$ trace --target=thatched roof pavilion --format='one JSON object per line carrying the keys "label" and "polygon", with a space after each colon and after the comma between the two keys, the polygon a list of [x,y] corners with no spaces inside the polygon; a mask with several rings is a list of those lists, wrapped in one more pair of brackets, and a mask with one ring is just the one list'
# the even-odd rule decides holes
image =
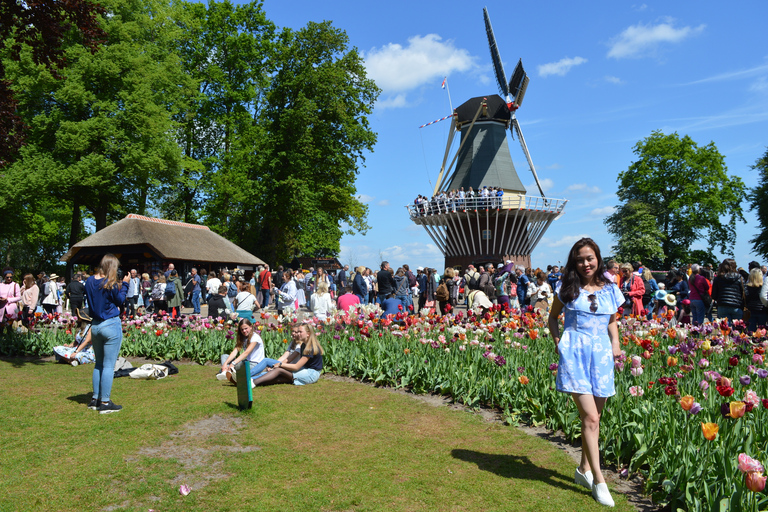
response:
{"label": "thatched roof pavilion", "polygon": [[246,270],[252,270],[255,266],[264,264],[263,260],[251,254],[204,226],[147,217],[130,213],[127,217],[99,231],[71,247],[61,260],[76,264],[97,265],[104,253],[111,253],[118,257],[123,265],[134,265],[148,270],[166,268],[168,263],[173,263],[179,271],[192,266],[218,270],[225,267],[232,269],[236,267]]}

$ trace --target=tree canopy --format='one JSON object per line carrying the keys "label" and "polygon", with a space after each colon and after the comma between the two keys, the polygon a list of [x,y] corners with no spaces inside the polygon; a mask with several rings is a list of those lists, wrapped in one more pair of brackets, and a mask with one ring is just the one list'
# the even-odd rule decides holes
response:
{"label": "tree canopy", "polygon": [[356,197],[355,181],[367,151],[372,151],[377,137],[367,122],[379,90],[366,75],[361,55],[349,43],[346,33],[329,22],[311,23],[299,30],[279,30],[267,17],[259,1],[237,6],[228,0],[206,3],[163,0],[104,0],[100,5],[95,29],[103,36],[97,51],[80,37],[62,37],[59,57],[68,65],[55,69],[36,57],[36,48],[20,36],[0,48],[0,58],[13,95],[13,112],[27,128],[25,143],[16,150],[0,177],[0,207],[9,214],[0,231],[0,258],[18,267],[52,266],[68,247],[87,235],[87,225],[99,230],[130,212],[204,224],[272,264],[301,255],[334,255],[343,232],[365,231],[367,209]]}
{"label": "tree canopy", "polygon": [[748,197],[751,207],[756,213],[759,230],[755,236],[750,241],[753,245],[753,250],[764,258],[768,258],[768,148],[764,154],[751,169],[759,173],[757,186],[751,189]]}
{"label": "tree canopy", "polygon": [[687,135],[681,138],[677,133],[667,135],[656,131],[635,145],[634,152],[638,159],[619,175],[617,196],[621,202],[614,213],[605,220],[609,232],[618,240],[614,249],[618,258],[630,261],[638,260],[648,265],[664,268],[691,262],[694,257],[700,258],[701,254],[691,249],[697,241],[706,240],[709,255],[716,247],[721,253],[731,254],[736,235],[733,225],[738,221],[744,222],[741,205],[747,193],[741,178],[728,176],[723,157],[712,142],[705,146],[699,146]]}

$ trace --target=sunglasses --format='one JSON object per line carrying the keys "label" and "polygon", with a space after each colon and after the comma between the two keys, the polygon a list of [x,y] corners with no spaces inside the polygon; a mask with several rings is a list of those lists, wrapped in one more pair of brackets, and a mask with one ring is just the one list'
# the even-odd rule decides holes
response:
{"label": "sunglasses", "polygon": [[595,294],[591,294],[587,297],[590,302],[590,310],[593,314],[597,311],[598,307],[596,301],[596,296]]}

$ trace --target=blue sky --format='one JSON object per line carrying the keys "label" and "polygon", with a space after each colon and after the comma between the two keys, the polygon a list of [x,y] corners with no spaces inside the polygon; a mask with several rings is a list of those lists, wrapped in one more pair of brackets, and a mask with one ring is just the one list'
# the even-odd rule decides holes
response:
{"label": "blue sky", "polygon": [[[740,176],[749,188],[756,184],[757,173],[749,169],[768,147],[768,36],[764,27],[768,16],[768,1],[744,1],[727,6],[721,2],[490,2],[485,4],[465,1],[377,2],[345,1],[323,2],[265,0],[266,15],[280,27],[300,28],[310,21],[330,20],[349,34],[351,44],[363,53],[369,74],[383,90],[370,121],[379,141],[361,169],[357,184],[360,197],[370,207],[368,234],[343,237],[340,260],[375,267],[383,256],[395,265],[443,267],[443,257],[424,230],[409,220],[405,207],[420,193],[431,193],[442,161],[450,120],[419,130],[420,125],[450,114],[448,93],[439,86],[446,75],[454,108],[473,96],[497,94],[483,21],[482,6],[488,7],[506,73],[510,74],[521,57],[531,82],[517,115],[547,197],[569,199],[564,215],[553,223],[531,256],[534,267],[565,261],[571,243],[582,236],[592,236],[607,254],[615,242],[602,222],[616,205],[617,175],[634,161],[633,146],[656,130],[690,136],[701,146],[713,141],[726,160],[729,174]],[[746,224],[738,224],[734,254],[740,266],[755,258],[748,241],[759,229],[745,202]],[[531,194],[534,182],[517,140],[509,142],[519,176]]]}

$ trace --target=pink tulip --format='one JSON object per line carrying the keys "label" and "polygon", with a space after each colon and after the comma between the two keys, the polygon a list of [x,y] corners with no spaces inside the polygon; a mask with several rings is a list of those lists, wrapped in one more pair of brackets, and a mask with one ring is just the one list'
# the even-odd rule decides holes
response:
{"label": "pink tulip", "polygon": [[743,473],[758,472],[762,473],[764,470],[763,465],[757,460],[753,459],[744,453],[741,453],[738,457],[739,464],[738,465],[739,468]]}
{"label": "pink tulip", "polygon": [[190,487],[184,484],[182,484],[179,489],[179,493],[183,496],[187,496],[191,491]]}

